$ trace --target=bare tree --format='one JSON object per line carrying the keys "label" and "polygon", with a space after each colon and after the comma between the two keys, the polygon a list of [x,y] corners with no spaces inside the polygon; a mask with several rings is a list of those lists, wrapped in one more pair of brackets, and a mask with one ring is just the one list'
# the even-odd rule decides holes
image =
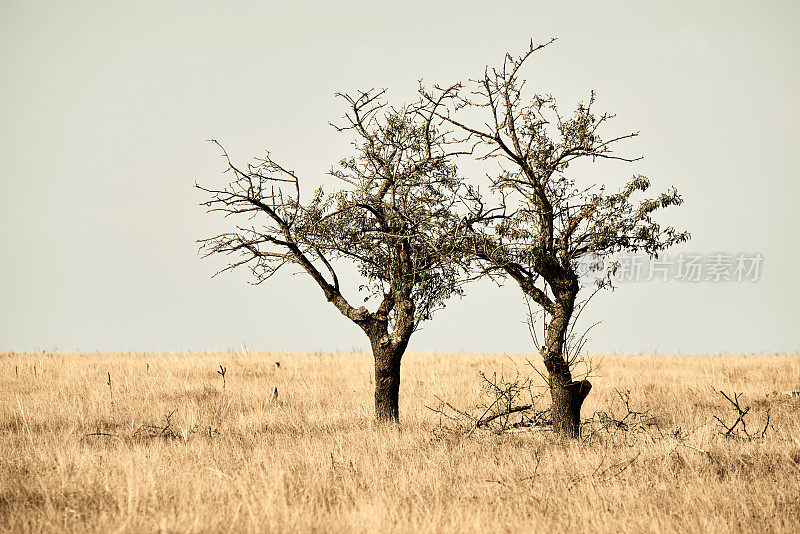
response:
{"label": "bare tree", "polygon": [[[459,220],[453,207],[462,184],[450,159],[454,155],[444,133],[437,130],[433,124],[436,117],[416,104],[397,109],[386,106],[384,92],[371,90],[354,96],[339,94],[350,107],[339,130],[353,135],[354,155],[341,161],[331,172],[342,187],[328,195],[321,187],[305,204],[300,200],[300,177],[268,156],[242,168],[235,165],[221,146],[232,180],[222,189],[198,187],[212,196],[204,205],[210,210],[238,220],[234,230],[201,241],[205,255],[220,254],[235,257],[224,270],[247,265],[257,283],[262,283],[288,263],[300,268],[320,287],[326,300],[364,331],[372,346],[375,374],[375,416],[380,421],[399,420],[398,401],[401,359],[415,329],[453,294],[460,294],[463,281],[459,248],[454,246]],[[344,296],[338,273],[342,261],[356,264],[361,277],[360,289],[378,304],[373,311],[354,305]]]}
{"label": "bare tree", "polygon": [[674,187],[654,198],[635,201],[634,196],[649,189],[649,179],[637,174],[618,192],[609,192],[600,184],[579,185],[566,171],[576,161],[616,160],[630,162],[638,160],[617,155],[613,150],[618,142],[637,136],[633,133],[601,138],[602,127],[614,116],[605,113],[598,115],[594,113],[595,94],[566,117],[560,112],[552,96],[533,93],[525,97],[519,71],[534,53],[549,45],[553,41],[540,45],[533,45],[520,58],[507,54],[500,68],[486,69],[481,78],[447,87],[419,88],[430,109],[442,122],[463,132],[462,141],[477,144],[477,157],[498,162],[500,171],[489,177],[497,200],[492,203],[474,186],[463,199],[472,212],[465,220],[465,250],[482,262],[487,273],[508,276],[518,284],[525,296],[538,304],[546,315],[544,338],[540,349],[547,371],[552,403],[551,411],[555,432],[567,436],[578,437],[581,405],[592,387],[588,380],[573,380],[570,364],[574,357],[566,347],[579,311],[575,304],[580,290],[579,266],[583,263],[600,272],[598,287],[609,287],[616,264],[603,262],[616,252],[641,252],[654,255],[674,244],[687,240],[689,235],[669,227],[661,227],[652,217],[656,210],[683,203]]}

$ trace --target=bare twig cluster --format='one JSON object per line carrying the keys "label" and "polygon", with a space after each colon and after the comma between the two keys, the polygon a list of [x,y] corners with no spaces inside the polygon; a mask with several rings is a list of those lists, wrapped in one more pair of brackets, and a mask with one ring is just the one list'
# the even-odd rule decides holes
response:
{"label": "bare twig cluster", "polygon": [[[595,377],[595,372],[603,360],[595,361],[594,357],[583,350],[589,340],[588,335],[601,322],[595,322],[583,328],[578,327],[581,314],[591,300],[602,288],[598,286],[589,296],[576,304],[575,311],[570,320],[568,329],[564,336],[563,349],[564,357],[573,376],[577,379],[587,379]],[[547,326],[551,318],[544,308],[531,306],[531,298],[524,298],[528,311],[526,323],[535,349],[540,354],[546,349],[544,341],[546,337]],[[550,378],[538,369],[533,362],[527,361],[528,365],[543,379],[544,383],[550,386]]]}
{"label": "bare twig cluster", "polygon": [[134,437],[139,437],[154,438],[159,437],[167,439],[174,438],[176,439],[182,437],[181,431],[172,426],[172,417],[177,412],[177,408],[165,415],[165,425],[141,425],[133,434]]}
{"label": "bare twig cluster", "polygon": [[466,432],[470,437],[476,429],[483,428],[499,433],[519,431],[532,428],[544,428],[550,425],[549,409],[540,407],[544,393],[536,390],[533,381],[517,372],[513,378],[507,378],[502,374],[493,373],[490,377],[480,372],[482,396],[488,400],[467,410],[459,409],[438,397],[439,407],[429,408],[439,415],[438,431],[442,429]]}
{"label": "bare twig cluster", "polygon": [[747,421],[746,417],[750,414],[751,406],[741,407],[741,393],[733,392],[733,398],[721,390],[715,390],[727,400],[736,412],[736,418],[732,424],[727,423],[719,417],[715,416],[714,417],[721,427],[720,434],[727,438],[739,438],[749,440],[764,438],[770,428],[774,429],[770,424],[770,414],[771,408],[766,408],[764,425],[760,431],[749,431],[747,428]]}
{"label": "bare twig cluster", "polygon": [[87,437],[110,437],[124,440],[129,439],[137,440],[143,438],[150,439],[154,438],[173,439],[181,439],[185,441],[190,433],[196,432],[197,428],[192,428],[184,430],[180,429],[173,425],[172,419],[174,415],[179,409],[175,408],[164,416],[164,422],[156,424],[144,424],[140,426],[129,435],[114,433],[99,424],[94,432],[86,434]]}
{"label": "bare twig cluster", "polygon": [[652,438],[664,436],[654,416],[647,410],[642,411],[633,407],[631,403],[630,390],[620,391],[615,389],[616,396],[612,398],[607,411],[599,410],[594,412],[593,416],[583,422],[584,430],[584,438],[587,442],[600,437],[614,437],[621,434],[630,435],[642,433],[646,434]]}

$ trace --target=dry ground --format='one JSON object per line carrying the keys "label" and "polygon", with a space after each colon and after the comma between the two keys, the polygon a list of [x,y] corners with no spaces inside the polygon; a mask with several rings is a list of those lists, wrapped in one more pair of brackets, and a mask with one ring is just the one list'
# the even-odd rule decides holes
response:
{"label": "dry ground", "polygon": [[[0,531],[304,531],[335,532],[368,531],[441,532],[545,530],[658,532],[796,531],[800,522],[800,399],[768,395],[773,391],[800,390],[800,355],[692,357],[662,356],[605,356],[583,415],[607,409],[618,389],[631,391],[631,404],[656,416],[661,431],[606,433],[583,443],[558,441],[548,431],[497,435],[480,429],[470,436],[436,430],[437,416],[425,407],[436,405],[436,395],[465,408],[480,402],[478,370],[510,373],[524,358],[499,355],[408,354],[404,360],[400,428],[377,428],[371,421],[370,356],[354,354],[238,353],[190,354],[0,354]],[[755,429],[770,406],[772,426],[763,440],[721,438],[714,414],[732,422],[731,406],[711,388],[740,392],[751,409],[749,428]],[[227,365],[226,387],[217,371],[220,364]],[[278,400],[271,399],[271,387],[278,387]]]}

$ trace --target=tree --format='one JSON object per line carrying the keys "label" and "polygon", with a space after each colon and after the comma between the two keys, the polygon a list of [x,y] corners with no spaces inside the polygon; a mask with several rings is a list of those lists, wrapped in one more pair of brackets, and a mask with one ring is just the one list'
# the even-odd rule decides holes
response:
{"label": "tree", "polygon": [[524,97],[520,69],[533,54],[551,44],[553,40],[541,45],[533,45],[520,58],[507,54],[500,68],[486,69],[482,78],[446,87],[419,88],[430,111],[446,124],[463,131],[462,141],[476,144],[479,159],[498,161],[500,170],[490,177],[490,188],[500,198],[492,204],[473,186],[463,200],[470,206],[470,215],[464,219],[463,245],[466,252],[483,263],[487,273],[499,273],[516,281],[525,296],[540,306],[546,318],[545,338],[539,349],[547,370],[554,430],[559,434],[574,437],[579,436],[580,409],[592,386],[588,380],[573,380],[571,365],[575,359],[568,346],[575,345],[574,324],[583,303],[577,301],[581,286],[579,267],[587,264],[601,275],[596,288],[609,287],[616,263],[604,262],[617,252],[642,252],[656,256],[661,251],[690,237],[688,233],[661,226],[652,218],[657,209],[680,205],[683,201],[674,187],[654,198],[635,201],[634,196],[649,189],[649,179],[637,174],[618,192],[608,192],[603,185],[580,185],[566,170],[577,161],[616,160],[631,162],[639,159],[615,155],[615,144],[638,135],[633,133],[607,138],[601,137],[601,129],[613,116],[606,113],[597,116],[593,110],[595,94],[568,116],[562,116],[553,97],[535,93]]}
{"label": "tree", "polygon": [[[393,109],[383,101],[384,91],[360,92],[356,97],[340,94],[349,106],[344,125],[336,129],[354,135],[354,155],[341,161],[331,172],[343,187],[327,195],[321,187],[307,203],[300,202],[300,177],[267,155],[244,168],[237,167],[218,142],[233,178],[223,190],[196,186],[212,196],[204,204],[209,211],[235,217],[241,222],[231,231],[201,241],[205,255],[220,254],[236,257],[220,272],[248,265],[257,285],[266,280],[287,264],[297,266],[319,286],[325,298],[368,336],[374,358],[375,380],[375,416],[380,421],[397,421],[401,360],[414,330],[452,295],[461,293],[462,275],[460,253],[453,238],[459,219],[452,208],[462,184],[452,163],[447,138],[434,127],[435,116],[414,105]],[[342,261],[354,262],[362,279],[361,290],[378,303],[373,312],[346,299],[338,274]]]}

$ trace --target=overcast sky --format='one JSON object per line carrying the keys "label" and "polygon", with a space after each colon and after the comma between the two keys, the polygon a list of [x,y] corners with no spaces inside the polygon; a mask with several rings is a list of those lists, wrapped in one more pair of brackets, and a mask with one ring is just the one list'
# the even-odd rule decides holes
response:
{"label": "overcast sky", "polygon": [[[598,298],[586,313],[586,325],[601,319],[588,348],[598,351],[708,353],[797,351],[799,257],[796,213],[800,187],[800,34],[797,2],[503,2],[500,10],[492,2],[45,2],[4,0],[0,6],[0,165],[2,180],[0,219],[0,350],[211,350],[242,347],[267,350],[347,350],[368,347],[364,335],[328,303],[311,280],[288,270],[256,288],[243,272],[210,278],[221,262],[198,258],[196,240],[225,226],[197,205],[203,198],[192,184],[223,185],[223,163],[208,138],[218,138],[240,163],[269,149],[273,157],[297,171],[308,188],[336,182],[325,172],[349,151],[348,140],[328,126],[346,111],[333,93],[385,86],[396,104],[414,97],[418,81],[448,83],[480,74],[486,65],[498,65],[506,51],[523,52],[531,38],[539,42],[558,37],[557,43],[534,57],[523,74],[532,90],[555,95],[564,110],[596,90],[597,108],[618,114],[609,131],[642,131],[624,152],[646,158],[628,167],[597,166],[596,180],[615,184],[638,171],[649,176],[656,191],[675,184],[687,203],[665,213],[664,221],[692,231],[693,238],[670,255],[760,254],[764,257],[758,282],[632,282]],[[517,286],[471,285],[467,298],[452,301],[412,339],[411,350],[529,352],[532,347]]]}

